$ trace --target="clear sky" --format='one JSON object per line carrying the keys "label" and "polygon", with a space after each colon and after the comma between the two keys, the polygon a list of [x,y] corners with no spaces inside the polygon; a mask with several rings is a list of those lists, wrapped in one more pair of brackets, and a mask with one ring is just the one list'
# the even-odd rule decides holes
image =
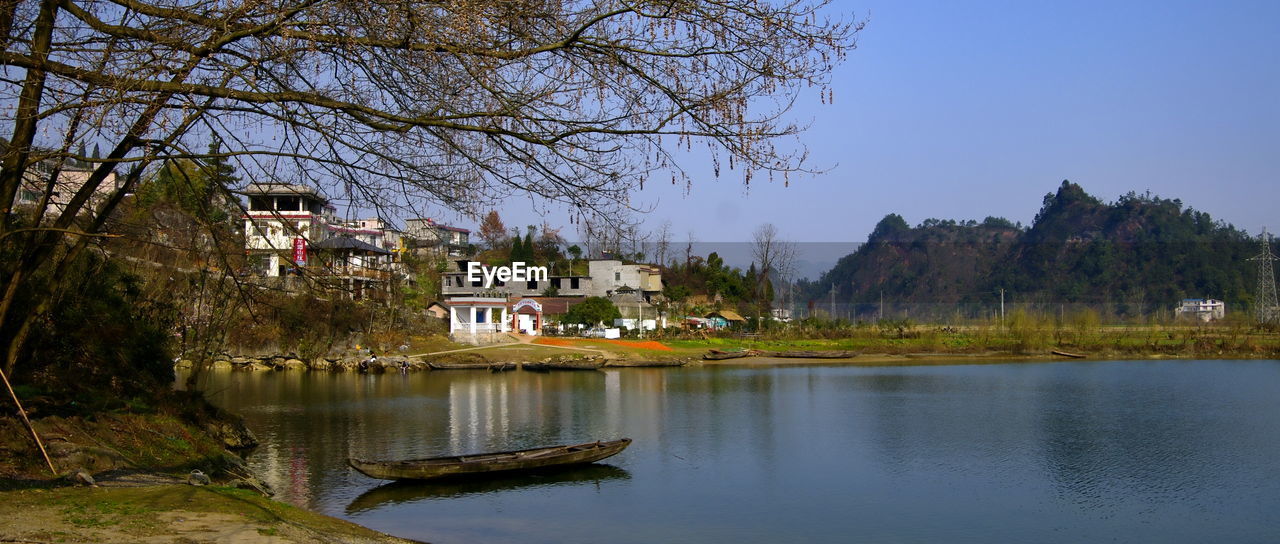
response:
{"label": "clear sky", "polygon": [[[678,241],[692,230],[702,242],[746,241],[759,223],[773,222],[787,239],[802,242],[861,242],[885,213],[901,213],[912,225],[930,217],[980,220],[991,214],[1030,224],[1044,195],[1067,178],[1107,201],[1133,190],[1176,199],[1255,234],[1264,226],[1280,229],[1280,1],[1154,2],[980,2],[876,0],[861,2],[836,0],[835,9],[870,20],[857,48],[834,76],[835,105],[819,105],[815,89],[794,111],[795,119],[812,124],[805,136],[815,166],[832,168],[826,175],[793,181],[790,187],[756,181],[747,192],[735,178],[712,179],[708,168],[692,163],[693,191],[658,183],[649,185],[638,197],[657,206],[646,220],[651,227],[670,219]],[[543,222],[514,200],[500,211],[509,225]]]}

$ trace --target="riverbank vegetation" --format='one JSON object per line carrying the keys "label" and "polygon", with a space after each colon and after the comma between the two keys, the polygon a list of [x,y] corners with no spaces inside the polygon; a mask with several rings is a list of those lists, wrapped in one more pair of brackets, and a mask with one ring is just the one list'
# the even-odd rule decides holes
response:
{"label": "riverbank vegetation", "polygon": [[1087,355],[1091,358],[1211,357],[1271,358],[1280,356],[1280,335],[1248,324],[1225,324],[1217,326],[1177,325],[1066,325],[1015,314],[1004,327],[997,324],[963,325],[925,325],[903,320],[891,320],[873,324],[817,327],[804,331],[776,331],[747,336],[733,335],[705,338],[664,340],[665,344],[682,349],[843,350],[885,354],[988,354],[1040,356],[1056,350]]}
{"label": "riverbank vegetation", "polygon": [[409,544],[413,541],[396,538],[338,519],[313,513],[265,498],[256,492],[226,487],[152,484],[144,486],[106,486],[94,488],[37,488],[7,492],[0,504],[0,534],[9,542],[55,542],[109,544],[157,542],[327,543]]}

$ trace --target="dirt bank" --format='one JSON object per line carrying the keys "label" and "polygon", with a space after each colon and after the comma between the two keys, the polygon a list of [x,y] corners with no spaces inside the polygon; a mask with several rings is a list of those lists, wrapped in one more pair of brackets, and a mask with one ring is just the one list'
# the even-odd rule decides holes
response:
{"label": "dirt bank", "polygon": [[103,487],[67,487],[52,489],[30,489],[0,493],[0,542],[132,543],[186,543],[221,542],[250,544],[321,543],[351,543],[406,544],[416,542],[390,536],[338,519],[309,512],[265,498],[256,492],[222,487],[200,487],[182,484],[154,484],[137,487],[109,487],[105,482]]}

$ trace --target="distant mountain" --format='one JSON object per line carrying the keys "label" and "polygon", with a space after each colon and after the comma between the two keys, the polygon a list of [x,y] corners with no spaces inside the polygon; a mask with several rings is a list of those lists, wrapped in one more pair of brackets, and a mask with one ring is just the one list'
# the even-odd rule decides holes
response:
{"label": "distant mountain", "polygon": [[817,280],[803,286],[808,299],[826,302],[834,285],[837,302],[873,305],[882,296],[901,303],[960,303],[988,301],[1003,287],[1009,301],[1049,303],[1125,303],[1136,308],[1154,305],[1171,307],[1179,298],[1219,298],[1235,305],[1251,303],[1255,272],[1247,258],[1259,252],[1257,243],[1244,232],[1173,200],[1131,193],[1109,204],[1089,195],[1078,185],[1065,180],[1055,193],[1047,194],[1033,224],[1028,229],[1000,218],[988,218],[982,222],[929,219],[912,228],[896,213],[883,218],[860,249],[846,256]]}

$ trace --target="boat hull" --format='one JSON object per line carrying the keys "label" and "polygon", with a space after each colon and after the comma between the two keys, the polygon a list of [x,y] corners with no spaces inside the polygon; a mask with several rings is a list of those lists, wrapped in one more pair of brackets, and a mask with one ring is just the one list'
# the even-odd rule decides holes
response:
{"label": "boat hull", "polygon": [[664,360],[642,361],[620,360],[609,361],[605,365],[606,368],[626,368],[659,367],[678,367],[688,365],[688,360]]}
{"label": "boat hull", "polygon": [[542,372],[554,370],[598,370],[605,365],[604,361],[595,360],[593,361],[569,361],[538,363],[532,362],[522,363],[521,368],[526,371],[538,372]]}
{"label": "boat hull", "polygon": [[595,462],[620,453],[632,442],[630,438],[607,442],[596,442],[504,452],[400,461],[370,461],[352,458],[348,459],[348,464],[361,473],[373,478],[394,480],[409,479],[430,479],[454,476],[507,472]]}

